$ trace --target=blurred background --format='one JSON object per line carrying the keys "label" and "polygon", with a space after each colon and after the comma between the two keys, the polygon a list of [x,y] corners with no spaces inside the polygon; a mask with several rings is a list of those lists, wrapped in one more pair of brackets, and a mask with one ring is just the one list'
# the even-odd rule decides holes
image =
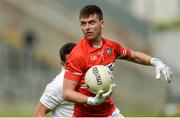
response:
{"label": "blurred background", "polygon": [[116,61],[114,72],[115,81],[117,85],[113,98],[117,106],[123,115],[128,116],[180,116],[180,62],[179,64],[180,56],[180,0],[0,0],[0,116],[17,116],[33,116],[33,111],[41,96],[47,83],[51,81],[60,71],[59,56],[58,52],[60,47],[65,43],[70,42],[78,42],[82,35],[79,23],[79,12],[81,8],[88,4],[95,4],[101,7],[103,11],[105,24],[104,32],[104,36],[112,39],[121,43],[125,46],[131,49],[144,52],[160,59],[174,69],[174,77],[171,84],[167,84],[162,76],[160,81],[155,80],[155,72],[154,68],[135,64],[123,61]]}

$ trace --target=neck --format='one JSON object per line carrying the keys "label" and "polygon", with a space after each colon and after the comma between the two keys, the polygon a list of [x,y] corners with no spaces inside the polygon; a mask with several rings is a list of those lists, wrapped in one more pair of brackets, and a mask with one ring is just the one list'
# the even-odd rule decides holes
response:
{"label": "neck", "polygon": [[91,43],[94,45],[92,46],[98,47],[102,45],[102,37],[100,35],[99,37],[95,38],[97,39],[91,40]]}
{"label": "neck", "polygon": [[94,48],[100,48],[102,45],[102,39],[98,39],[98,41],[92,43]]}

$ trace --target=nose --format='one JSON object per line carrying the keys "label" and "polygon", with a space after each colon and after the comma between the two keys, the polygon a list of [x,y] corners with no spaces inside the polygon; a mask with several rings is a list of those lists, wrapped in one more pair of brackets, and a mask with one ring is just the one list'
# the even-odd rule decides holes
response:
{"label": "nose", "polygon": [[84,28],[86,32],[87,31],[90,29],[90,25],[88,24],[86,24]]}

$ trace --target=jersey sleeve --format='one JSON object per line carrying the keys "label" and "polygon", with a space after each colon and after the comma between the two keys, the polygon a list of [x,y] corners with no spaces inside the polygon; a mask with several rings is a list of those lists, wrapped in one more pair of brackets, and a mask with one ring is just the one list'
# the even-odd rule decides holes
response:
{"label": "jersey sleeve", "polygon": [[126,59],[131,57],[131,50],[117,43],[116,45],[117,53],[117,59]]}
{"label": "jersey sleeve", "polygon": [[63,104],[63,100],[64,101],[61,97],[60,92],[60,87],[57,87],[61,85],[57,82],[52,82],[50,83],[49,83],[46,87],[44,92],[40,99],[40,102],[48,108],[50,109],[54,109],[58,104]]}
{"label": "jersey sleeve", "polygon": [[69,55],[66,65],[65,77],[65,79],[69,79],[71,80],[78,81],[82,78],[85,65],[85,60],[84,62],[83,56],[80,55],[76,53],[76,54],[75,56],[75,52],[73,55]]}

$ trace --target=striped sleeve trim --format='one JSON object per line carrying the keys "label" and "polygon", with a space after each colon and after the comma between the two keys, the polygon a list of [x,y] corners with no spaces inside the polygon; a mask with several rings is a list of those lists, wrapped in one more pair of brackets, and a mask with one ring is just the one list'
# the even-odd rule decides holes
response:
{"label": "striped sleeve trim", "polygon": [[122,50],[124,51],[121,53],[122,54],[117,57],[118,59],[122,58],[126,56],[127,52],[126,50]]}

